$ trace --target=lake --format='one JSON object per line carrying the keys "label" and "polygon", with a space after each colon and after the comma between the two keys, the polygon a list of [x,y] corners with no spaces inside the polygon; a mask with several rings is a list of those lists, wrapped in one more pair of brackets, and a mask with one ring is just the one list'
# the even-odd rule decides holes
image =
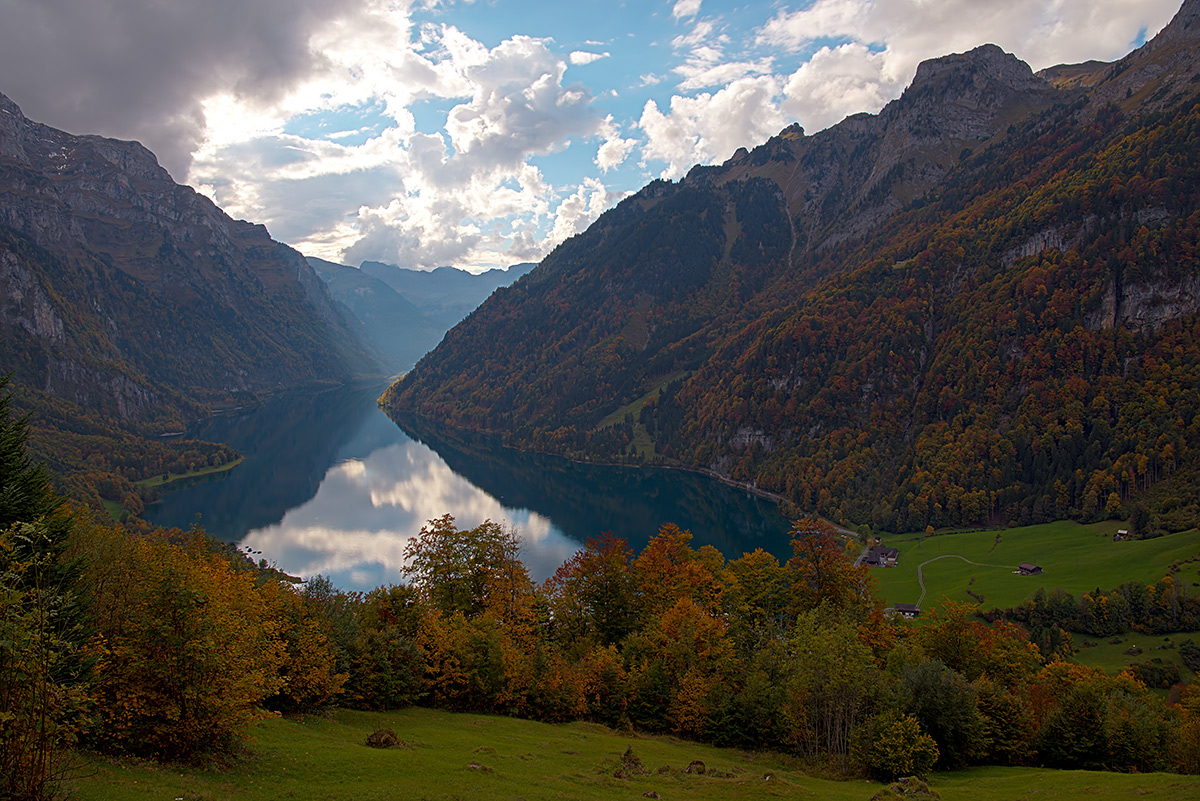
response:
{"label": "lake", "polygon": [[536,580],[547,578],[590,537],[612,531],[638,553],[663,523],[672,522],[693,533],[693,548],[710,543],[731,559],[760,546],[783,560],[790,556],[789,523],[770,501],[702,475],[678,470],[590,465],[501,447],[494,439],[415,424],[405,431],[375,407],[382,386],[286,394],[242,415],[217,418],[188,436],[231,444],[243,454],[245,462],[227,473],[195,480],[147,508],[145,518],[156,525],[187,527],[198,523],[213,535],[249,549],[289,573],[306,577],[321,573],[345,590],[366,590],[385,583],[401,583],[406,542],[429,520],[450,513],[461,528],[471,528],[488,519],[513,527],[523,541],[522,559]]}

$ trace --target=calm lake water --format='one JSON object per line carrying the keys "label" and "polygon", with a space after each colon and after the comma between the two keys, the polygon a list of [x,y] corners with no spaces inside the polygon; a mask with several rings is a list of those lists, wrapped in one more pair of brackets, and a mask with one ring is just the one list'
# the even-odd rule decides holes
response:
{"label": "calm lake water", "polygon": [[676,470],[584,465],[549,456],[516,452],[484,437],[427,429],[404,431],[375,407],[382,387],[288,394],[248,413],[218,419],[188,436],[230,443],[246,460],[233,470],[165,494],[162,501],[148,508],[145,517],[157,525],[187,527],[197,522],[215,536],[257,551],[288,573],[307,577],[321,572],[347,591],[401,582],[405,544],[428,520],[450,513],[464,529],[490,519],[515,528],[523,541],[522,558],[537,581],[550,575],[591,536],[610,531],[625,538],[637,553],[666,521],[692,531],[694,548],[710,543],[732,559],[759,546],[785,560],[790,554],[787,523],[773,503],[703,476]]}

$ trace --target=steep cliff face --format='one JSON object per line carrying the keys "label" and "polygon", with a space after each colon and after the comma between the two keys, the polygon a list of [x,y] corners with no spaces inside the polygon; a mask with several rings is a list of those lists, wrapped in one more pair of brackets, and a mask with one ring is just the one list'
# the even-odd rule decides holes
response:
{"label": "steep cliff face", "polygon": [[504,434],[510,443],[590,458],[667,461],[705,468],[778,492],[803,509],[895,529],[1105,514],[1188,464],[1200,470],[1199,342],[1200,116],[1199,0],[1190,0],[1161,36],[1115,65],[1064,67],[1037,74],[993,45],[924,63],[907,92],[877,115],[857,115],[809,138],[796,126],[719,166],[694,168],[680,183],[655,181],[557,249],[520,283],[493,296],[384,396],[391,410]]}
{"label": "steep cliff face", "polygon": [[975,150],[988,145],[1011,125],[1062,100],[1068,95],[1032,73],[1025,63],[991,44],[966,52],[921,63],[911,86],[877,115],[858,114],[809,138],[795,125],[751,152],[741,152],[720,168],[700,168],[695,174],[707,174],[718,183],[762,176],[779,184],[794,222],[799,246],[819,249],[868,232],[892,214],[933,187],[956,165],[966,149]]}
{"label": "steep cliff face", "polygon": [[15,104],[0,94],[0,243],[0,267],[8,279],[0,313],[8,346],[3,355],[21,382],[91,410],[115,411],[121,419],[146,421],[162,414],[175,418],[196,414],[196,403],[220,403],[234,395],[314,382],[337,382],[378,369],[325,287],[300,254],[272,240],[264,227],[230,219],[208,199],[172,181],[150,152],[137,143],[68,134],[26,119]]}

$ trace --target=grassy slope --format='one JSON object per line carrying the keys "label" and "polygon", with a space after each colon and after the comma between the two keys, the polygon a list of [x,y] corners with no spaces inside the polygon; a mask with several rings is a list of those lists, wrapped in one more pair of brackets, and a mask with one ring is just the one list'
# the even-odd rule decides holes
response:
{"label": "grassy slope", "polygon": [[[1013,566],[1026,561],[1043,566],[1045,573],[1034,576],[1017,576],[1010,569],[971,565],[952,557],[924,565],[926,593],[923,608],[938,607],[944,595],[954,601],[978,602],[967,593],[968,589],[984,597],[983,608],[1015,606],[1041,586],[1048,590],[1058,587],[1077,595],[1098,588],[1109,589],[1129,580],[1153,582],[1162,578],[1171,562],[1200,554],[1200,532],[1192,531],[1144,541],[1112,542],[1112,534],[1124,525],[1114,521],[1090,525],[1062,522],[1012,529],[919,537],[908,535],[889,537],[885,543],[900,550],[898,567],[871,569],[886,603],[916,602],[920,594],[917,578],[917,566],[941,555],[959,555],[978,563]],[[1198,578],[1195,564],[1183,568],[1182,577],[1189,588]]]}
{"label": "grassy slope", "polygon": [[[1196,681],[1196,675],[1184,665],[1177,648],[1180,642],[1189,639],[1200,643],[1200,634],[1148,635],[1129,633],[1116,637],[1121,642],[1114,644],[1107,639],[1074,634],[1075,660],[1080,663],[1103,668],[1114,673],[1129,665],[1138,664],[1157,658],[1180,667],[1181,681],[1191,683]],[[1142,649],[1142,654],[1132,655],[1124,653],[1136,644]],[[1082,647],[1083,641],[1094,642],[1096,646]]]}
{"label": "grassy slope", "polygon": [[[72,784],[78,801],[184,798],[188,801],[290,799],[333,800],[493,798],[502,799],[589,799],[638,798],[652,790],[665,799],[735,799],[804,798],[866,801],[879,789],[877,784],[861,781],[838,782],[806,777],[793,759],[718,749],[668,738],[643,737],[584,723],[555,726],[505,718],[411,709],[390,713],[335,712],[331,718],[273,719],[256,727],[252,752],[234,766],[221,769],[169,769],[147,763],[98,761],[90,767],[91,775]],[[982,768],[936,776],[931,784],[946,801],[1026,798],[1103,800],[1123,798],[1172,799],[1200,796],[1200,778],[1164,774],[1130,775],[1021,769]],[[632,746],[652,774],[631,781],[611,777],[626,746]],[[380,752],[362,744],[368,732],[386,725],[413,747]],[[687,775],[680,770],[694,759],[704,760],[708,768],[736,774],[733,778]],[[671,765],[671,772],[656,774],[661,765]],[[491,770],[470,769],[473,762]]]}

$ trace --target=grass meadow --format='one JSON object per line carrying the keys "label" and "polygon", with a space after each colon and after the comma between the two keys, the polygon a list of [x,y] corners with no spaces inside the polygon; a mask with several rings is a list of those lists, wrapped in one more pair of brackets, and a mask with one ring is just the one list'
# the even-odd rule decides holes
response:
{"label": "grass meadow", "polygon": [[[643,736],[585,723],[551,725],[506,718],[412,708],[391,713],[335,712],[328,717],[276,718],[257,725],[249,749],[230,763],[197,768],[165,767],[144,761],[91,759],[83,768],[88,775],[72,780],[68,788],[78,801],[266,801],[272,798],[312,801],[381,801],[395,799],[635,799],[651,792],[668,801],[683,799],[746,801],[775,798],[868,801],[882,786],[863,780],[838,781],[808,776],[799,762],[786,756],[719,749],[666,737]],[[1154,774],[1135,775],[1007,768],[978,768],[933,776],[930,783],[945,801],[1012,801],[1016,799],[1164,799],[1200,798],[1200,777]],[[391,727],[407,746],[386,751],[366,747],[365,738],[371,731]],[[650,772],[631,779],[614,778],[613,773],[630,746]],[[706,776],[682,772],[696,758],[706,763]]]}
{"label": "grass meadow", "polygon": [[[1157,658],[1168,664],[1179,666],[1181,682],[1192,683],[1197,680],[1197,675],[1185,666],[1177,648],[1180,642],[1190,639],[1200,645],[1200,633],[1189,633],[1166,635],[1149,635],[1129,633],[1113,638],[1089,637],[1077,634],[1073,635],[1075,650],[1075,661],[1089,666],[1102,667],[1111,672],[1116,672],[1129,665],[1138,664]],[[1135,646],[1141,650],[1140,654],[1125,653]],[[1084,645],[1085,641],[1095,645]]]}
{"label": "grass meadow", "polygon": [[[980,604],[984,608],[1009,608],[1017,605],[1040,588],[1061,588],[1076,595],[1099,588],[1109,589],[1128,581],[1155,582],[1163,578],[1172,562],[1200,555],[1200,531],[1191,531],[1149,540],[1113,542],[1112,535],[1124,525],[1116,521],[1087,525],[1064,521],[1012,529],[936,534],[931,536],[899,535],[885,538],[885,544],[900,550],[897,567],[870,569],[887,604],[919,602],[918,566],[922,565],[926,595],[920,606],[925,609],[941,606],[943,599]],[[1184,565],[1180,575],[1189,590],[1200,592],[1200,561]],[[1015,575],[1013,569],[1024,561],[1042,566],[1044,573],[1030,576]],[[981,567],[954,557],[962,557],[973,562],[1000,567]]]}

